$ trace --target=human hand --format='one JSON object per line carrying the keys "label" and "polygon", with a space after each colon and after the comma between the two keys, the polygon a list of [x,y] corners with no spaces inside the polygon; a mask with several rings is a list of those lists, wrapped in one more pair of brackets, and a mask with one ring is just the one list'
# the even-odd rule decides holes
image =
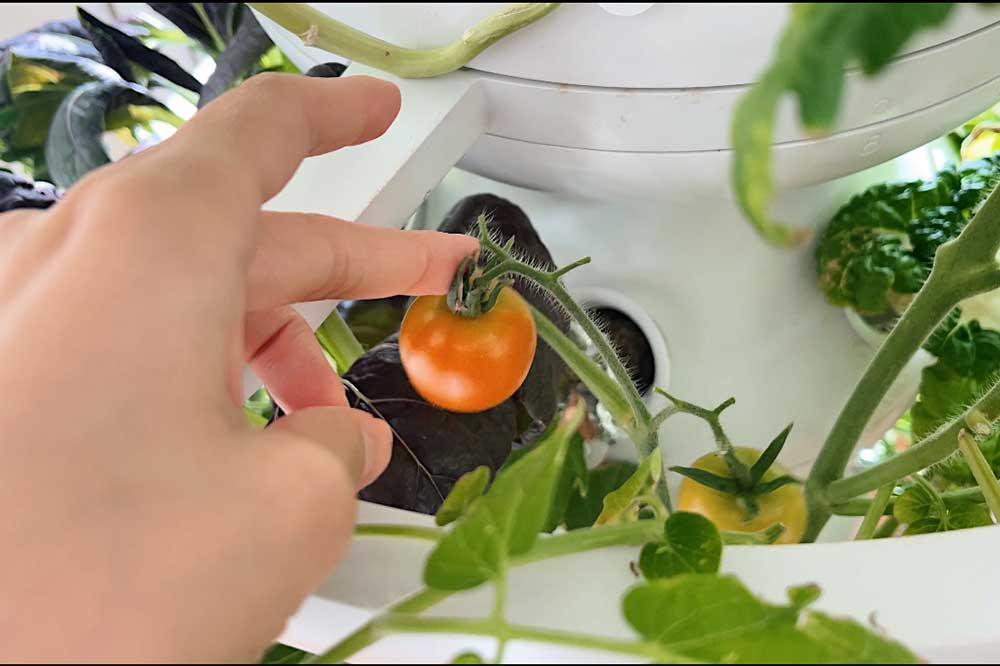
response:
{"label": "human hand", "polygon": [[[257,658],[343,554],[355,524],[355,491],[375,478],[387,464],[392,438],[385,424],[348,407],[343,389],[308,327],[288,304],[312,300],[445,293],[458,262],[477,247],[472,237],[365,227],[314,215],[260,212],[305,157],[368,141],[382,134],[399,111],[399,94],[393,85],[362,76],[333,80],[262,74],[207,107],[170,141],[91,174],[50,211],[18,211],[0,217],[0,385],[7,389],[0,418],[0,543],[0,627],[5,661],[244,661]],[[264,432],[251,431],[240,409],[242,367],[247,360],[289,415]]]}

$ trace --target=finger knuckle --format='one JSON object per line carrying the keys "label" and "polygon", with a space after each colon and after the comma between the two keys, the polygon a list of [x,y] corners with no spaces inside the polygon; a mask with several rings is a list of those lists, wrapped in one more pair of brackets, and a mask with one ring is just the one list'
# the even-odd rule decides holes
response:
{"label": "finger knuckle", "polygon": [[287,75],[275,72],[265,72],[251,78],[238,89],[243,91],[245,95],[252,96],[280,97],[287,90],[290,79]]}

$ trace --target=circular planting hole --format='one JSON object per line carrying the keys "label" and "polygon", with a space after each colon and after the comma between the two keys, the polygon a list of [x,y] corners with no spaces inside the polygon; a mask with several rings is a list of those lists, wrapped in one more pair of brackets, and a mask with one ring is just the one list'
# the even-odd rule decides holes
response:
{"label": "circular planting hole", "polygon": [[653,386],[656,375],[656,362],[651,344],[640,326],[630,317],[620,310],[609,306],[591,308],[591,313],[604,331],[619,354],[635,386],[642,396],[646,396]]}

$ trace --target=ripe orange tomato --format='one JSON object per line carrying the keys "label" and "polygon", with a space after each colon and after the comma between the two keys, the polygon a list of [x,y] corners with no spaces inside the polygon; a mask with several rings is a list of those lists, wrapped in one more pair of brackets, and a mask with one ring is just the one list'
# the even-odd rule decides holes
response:
{"label": "ripe orange tomato", "polygon": [[424,296],[416,298],[403,319],[399,339],[399,347],[403,367],[414,389],[427,401],[448,411],[468,413],[485,411],[507,400],[522,384],[533,362],[537,337],[536,328],[529,306],[517,292],[508,287],[502,290],[494,307],[481,316],[474,318],[460,316],[449,310],[446,296]]}
{"label": "ripe orange tomato", "polygon": [[[765,529],[775,523],[783,523],[787,531],[775,543],[782,544],[799,543],[804,532],[807,518],[807,509],[802,487],[796,484],[785,485],[767,494],[757,497],[759,512],[753,520],[746,522],[746,510],[740,498],[702,485],[688,478],[684,478],[681,484],[678,499],[678,510],[698,513],[712,520],[719,529],[743,532],[753,532]],[[714,473],[719,476],[730,477],[730,469],[720,453],[709,453],[695,461],[692,467]],[[743,447],[735,447],[736,456],[745,464],[751,465],[762,455],[759,450]],[[782,467],[776,463],[764,475],[763,481],[769,481],[786,473]]]}

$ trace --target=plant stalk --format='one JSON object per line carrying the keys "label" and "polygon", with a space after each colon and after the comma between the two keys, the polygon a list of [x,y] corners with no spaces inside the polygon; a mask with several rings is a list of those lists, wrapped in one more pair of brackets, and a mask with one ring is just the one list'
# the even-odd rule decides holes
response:
{"label": "plant stalk", "polygon": [[364,354],[364,349],[338,311],[335,309],[323,322],[317,330],[316,335],[321,345],[333,360],[338,374],[342,375]]}
{"label": "plant stalk", "polygon": [[[341,664],[356,653],[373,644],[379,639],[374,623],[375,618],[361,627],[323,654],[317,656],[308,662],[312,664]],[[385,612],[395,615],[412,614],[418,614],[432,607],[453,593],[430,588],[423,588],[388,608]]]}
{"label": "plant stalk", "polygon": [[539,337],[552,348],[567,365],[584,383],[609,412],[614,420],[621,425],[626,432],[631,432],[632,410],[621,389],[609,375],[542,313],[530,305]]}
{"label": "plant stalk", "polygon": [[446,534],[445,530],[439,528],[404,525],[380,524],[359,524],[355,529],[354,533],[356,537],[396,537],[417,539],[434,542],[438,541]]}
{"label": "plant stalk", "polygon": [[[874,500],[866,498],[857,497],[845,502],[832,505],[830,509],[833,515],[842,516],[866,516]],[[941,495],[944,500],[967,501],[980,503],[985,502],[982,491],[979,487],[975,487],[943,492]],[[892,515],[896,498],[891,496],[882,513],[886,516]]]}
{"label": "plant stalk", "polygon": [[490,619],[431,618],[415,617],[411,615],[386,615],[377,621],[375,628],[381,634],[401,633],[458,634],[493,637],[503,642],[514,640],[540,642],[628,655],[653,659],[658,663],[693,663],[693,660],[674,654],[654,642],[598,637],[585,634],[501,623]]}
{"label": "plant stalk", "polygon": [[[955,448],[957,430],[947,445],[925,446],[930,438],[901,454],[853,478],[839,481],[865,427],[884,396],[905,366],[948,313],[962,301],[972,296],[1000,287],[1000,273],[995,260],[1000,243],[1000,188],[995,188],[960,235],[938,249],[931,275],[877,353],[841,411],[812,469],[806,488],[810,511],[804,541],[814,541],[830,516],[830,505],[875,489],[935,462]],[[907,467],[921,461],[922,466],[914,469]],[[938,453],[943,448],[943,455],[927,460]]]}
{"label": "plant stalk", "polygon": [[513,4],[484,19],[464,32],[460,38],[445,46],[423,49],[405,48],[382,40],[350,27],[303,3],[250,3],[251,7],[291,32],[298,35],[306,46],[314,46],[354,62],[358,62],[404,78],[425,78],[443,75],[461,68],[500,39],[533,23],[555,10],[560,3],[521,3]]}
{"label": "plant stalk", "polygon": [[895,487],[894,483],[884,485],[878,490],[868,509],[855,537],[855,540],[867,540],[872,538],[889,502]]}
{"label": "plant stalk", "polygon": [[[957,449],[958,435],[965,426],[964,416],[959,416],[948,424],[906,450],[874,466],[855,475],[831,483],[825,494],[827,501],[833,505],[844,503],[858,496],[874,490],[886,484],[916,473],[939,461]],[[984,396],[967,411],[978,410],[993,419],[1000,418],[1000,383],[993,386]]]}
{"label": "plant stalk", "polygon": [[972,473],[975,478],[987,505],[994,516],[994,522],[1000,518],[1000,486],[990,464],[985,458],[977,442],[968,431],[963,430],[959,433],[958,446],[966,460]]}

